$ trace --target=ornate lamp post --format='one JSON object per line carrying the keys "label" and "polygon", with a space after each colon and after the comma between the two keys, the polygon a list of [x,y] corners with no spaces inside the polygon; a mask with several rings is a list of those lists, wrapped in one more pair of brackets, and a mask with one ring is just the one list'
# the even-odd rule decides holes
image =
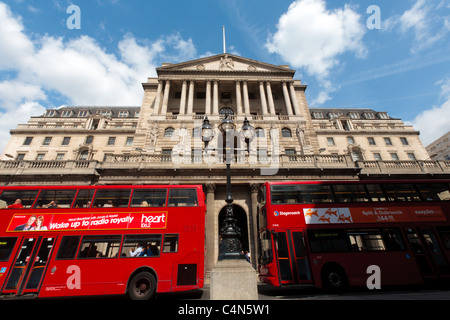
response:
{"label": "ornate lamp post", "polygon": [[[236,226],[236,220],[234,216],[233,205],[232,206],[233,200],[231,192],[231,163],[234,158],[234,137],[236,126],[232,120],[227,115],[218,126],[223,135],[225,140],[225,155],[227,182],[227,192],[225,200],[227,204],[226,209],[226,216],[224,220],[224,224],[220,231],[222,241],[219,250],[219,260],[228,259],[236,259],[243,258],[242,253],[242,246],[239,238],[241,234],[239,227]],[[212,129],[206,116],[203,122],[202,129],[202,138],[205,143],[205,150],[207,146],[212,136]],[[254,128],[250,125],[248,120],[245,118],[241,133],[243,134],[245,139],[252,139],[254,135]]]}

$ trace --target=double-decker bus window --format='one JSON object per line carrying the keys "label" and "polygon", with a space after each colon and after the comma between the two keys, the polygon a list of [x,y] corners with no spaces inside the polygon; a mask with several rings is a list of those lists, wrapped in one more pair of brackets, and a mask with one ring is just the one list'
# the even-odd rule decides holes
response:
{"label": "double-decker bus window", "polygon": [[383,238],[385,243],[385,245],[388,251],[402,251],[406,249],[406,247],[401,235],[400,231],[397,229],[392,228],[382,229]]}
{"label": "double-decker bus window", "polygon": [[412,184],[408,184],[404,183],[400,184],[391,184],[387,183],[382,185],[385,191],[389,201],[397,202],[408,201],[420,201],[420,198],[417,192]]}
{"label": "double-decker bus window", "polygon": [[169,191],[169,195],[168,206],[198,206],[197,195],[196,190],[194,189],[170,189]]}
{"label": "double-decker bus window", "polygon": [[327,229],[322,230],[308,230],[308,238],[310,244],[311,252],[315,253],[336,252],[349,252],[350,250],[349,243],[347,239],[347,236],[344,230],[335,229],[335,230]]}
{"label": "double-decker bus window", "polygon": [[381,230],[348,230],[347,234],[349,238],[352,251],[382,251],[386,250],[382,236]]}
{"label": "double-decker bus window", "polygon": [[74,189],[53,189],[49,190],[45,189],[40,192],[37,202],[36,202],[33,208],[70,208],[75,196],[76,190]]}
{"label": "double-decker bus window", "polygon": [[365,188],[363,184],[335,184],[332,185],[334,192],[336,202],[369,202],[370,200]]}
{"label": "double-decker bus window", "polygon": [[80,236],[63,236],[62,240],[61,241],[56,258],[59,259],[74,259],[78,246],[80,240]]}
{"label": "double-decker bus window", "polygon": [[95,192],[95,189],[80,189],[77,194],[76,199],[74,204],[74,208],[89,208],[91,205],[92,199]]}
{"label": "double-decker bus window", "polygon": [[446,249],[450,249],[450,227],[438,227],[437,229],[443,244]]}
{"label": "double-decker bus window", "polygon": [[387,201],[383,190],[380,185],[376,184],[366,184],[365,187],[366,187],[369,194],[370,199],[374,202],[383,202]]}
{"label": "double-decker bus window", "polygon": [[159,257],[161,250],[161,235],[152,234],[154,235],[132,235],[126,236],[124,241],[121,253],[121,257]]}
{"label": "double-decker bus window", "polygon": [[118,257],[119,250],[121,239],[121,235],[115,236],[85,236],[80,247],[80,251],[77,258],[114,258]]}
{"label": "double-decker bus window", "polygon": [[271,240],[271,234],[269,230],[263,230],[259,235],[260,245],[259,249],[260,253],[259,255],[260,263],[263,264],[269,263],[272,261],[273,257],[273,252]]}
{"label": "double-decker bus window", "polygon": [[[9,209],[31,208],[31,207],[35,200],[39,190],[4,190],[0,196],[0,200],[2,204],[0,208],[4,208],[10,206]],[[15,205],[17,198],[21,201],[21,205]]]}
{"label": "double-decker bus window", "polygon": [[17,240],[17,238],[15,237],[4,237],[0,238],[0,262],[7,261],[8,261],[12,251],[14,247]]}
{"label": "double-decker bus window", "polygon": [[449,186],[447,184],[443,183],[437,183],[429,184],[418,183],[416,186],[421,196],[424,201],[441,201],[450,200]]}
{"label": "double-decker bus window", "polygon": [[128,207],[131,189],[98,189],[94,200],[93,207]]}
{"label": "double-decker bus window", "polygon": [[167,189],[134,189],[132,197],[131,207],[163,207],[166,205]]}
{"label": "double-decker bus window", "polygon": [[174,252],[178,252],[178,235],[176,234],[166,234],[164,237],[164,241],[163,252],[165,253]]}
{"label": "double-decker bus window", "polygon": [[333,201],[333,196],[331,190],[331,186],[326,184],[297,184],[295,185],[273,185],[271,188],[271,200],[273,204],[284,204],[319,203],[325,203]]}

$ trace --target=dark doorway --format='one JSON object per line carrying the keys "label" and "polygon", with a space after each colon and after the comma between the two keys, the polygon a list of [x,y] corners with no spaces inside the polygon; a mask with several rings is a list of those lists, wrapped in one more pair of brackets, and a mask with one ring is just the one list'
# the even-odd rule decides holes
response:
{"label": "dark doorway", "polygon": [[[237,220],[236,225],[240,228],[241,236],[239,240],[241,241],[243,251],[249,251],[249,243],[247,217],[246,213],[243,208],[237,205],[233,205],[234,215],[235,219]],[[226,214],[226,206],[221,209],[221,210],[219,214],[219,246],[220,244],[220,231],[223,226],[223,222],[225,218]]]}

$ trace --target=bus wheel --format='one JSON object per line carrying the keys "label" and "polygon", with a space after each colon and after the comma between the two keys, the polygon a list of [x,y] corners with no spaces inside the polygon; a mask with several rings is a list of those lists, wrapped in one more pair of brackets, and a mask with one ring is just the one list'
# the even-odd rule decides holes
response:
{"label": "bus wheel", "polygon": [[156,279],[151,273],[147,272],[138,272],[132,279],[129,284],[128,290],[128,294],[131,300],[148,300],[152,298],[156,290]]}
{"label": "bus wheel", "polygon": [[342,290],[346,288],[347,286],[347,278],[345,272],[339,267],[335,266],[331,266],[324,269],[322,274],[322,278],[323,284],[326,289],[335,290]]}

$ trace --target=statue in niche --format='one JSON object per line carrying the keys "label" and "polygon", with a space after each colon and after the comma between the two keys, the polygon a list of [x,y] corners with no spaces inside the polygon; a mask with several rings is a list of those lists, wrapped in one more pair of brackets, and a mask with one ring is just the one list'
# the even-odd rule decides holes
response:
{"label": "statue in niche", "polygon": [[157,142],[158,134],[158,124],[156,123],[155,122],[153,126],[150,130],[150,145],[151,147],[155,147]]}
{"label": "statue in niche", "polygon": [[229,69],[233,70],[234,68],[234,63],[232,59],[227,55],[226,55],[222,57],[221,56],[220,62],[220,66],[218,67],[222,70],[223,69]]}
{"label": "statue in niche", "polygon": [[299,123],[296,129],[296,131],[300,146],[302,146],[302,147],[306,145],[305,136],[305,132],[304,134],[305,129],[305,125],[301,123]]}

